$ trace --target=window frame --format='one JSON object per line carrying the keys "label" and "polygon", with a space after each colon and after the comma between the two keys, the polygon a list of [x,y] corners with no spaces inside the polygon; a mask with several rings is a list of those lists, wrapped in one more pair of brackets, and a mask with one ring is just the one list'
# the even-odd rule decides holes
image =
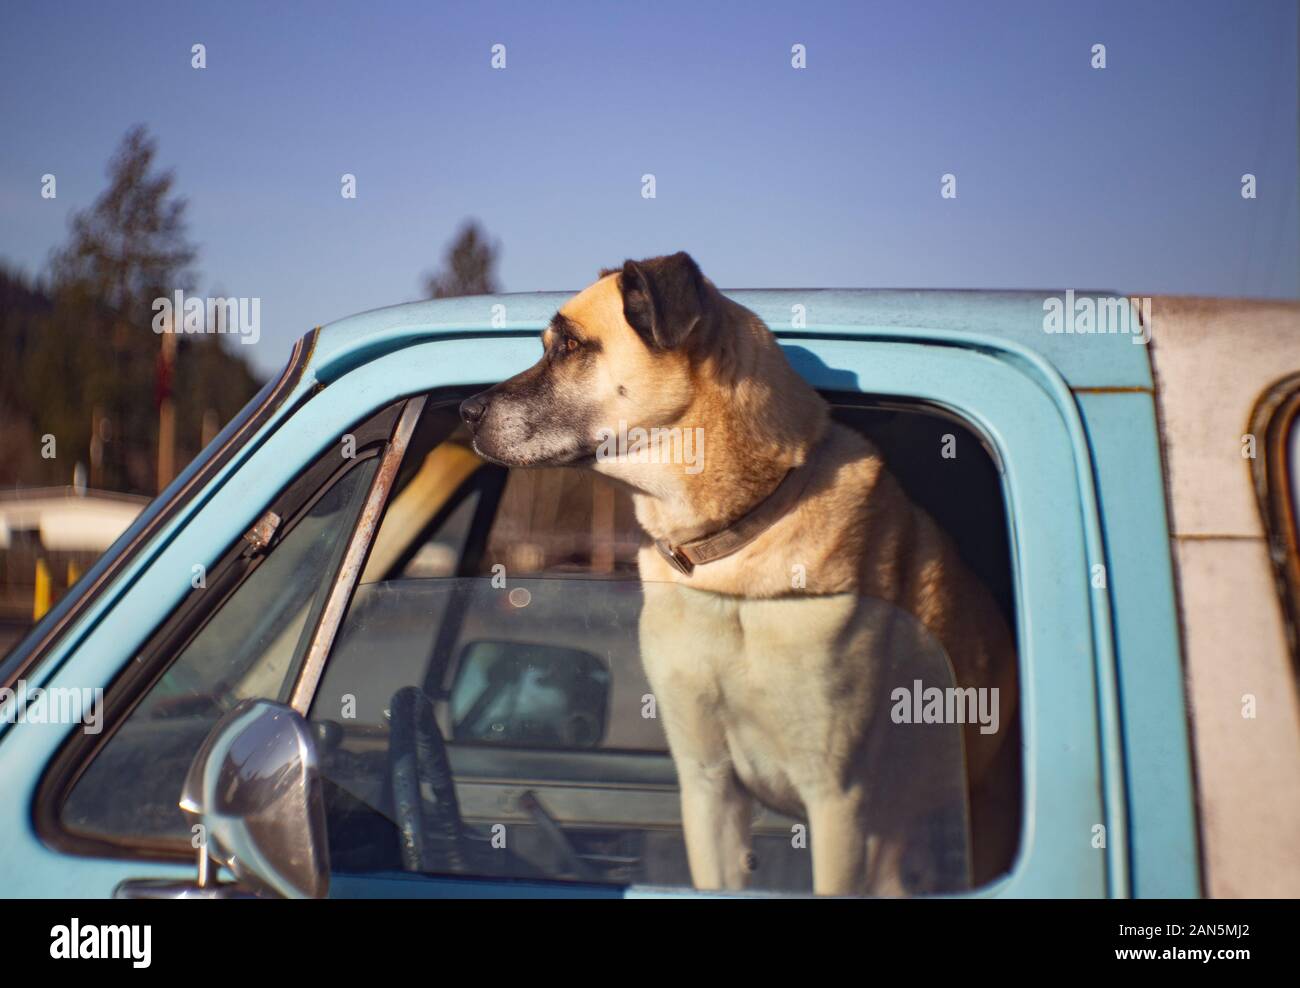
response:
{"label": "window frame", "polygon": [[[1021,354],[1005,360],[981,347],[928,345],[923,341],[809,333],[776,334],[785,346],[802,351],[796,364],[809,382],[820,389],[927,402],[954,415],[982,441],[1001,470],[1012,558],[1025,754],[1021,767],[1024,793],[1019,850],[1010,873],[964,896],[1031,895],[1107,896],[1127,894],[1125,803],[1114,681],[1115,663],[1107,595],[1088,586],[1092,565],[1104,562],[1096,491],[1076,406],[1062,403],[1069,390],[1039,362],[1039,374],[1029,373]],[[432,896],[448,884],[472,882],[489,893],[513,894],[510,880],[468,876],[350,875],[335,876],[344,895],[383,896],[400,888],[408,895],[423,882]],[[1061,616],[1068,609],[1070,632],[1088,641],[1076,650],[1087,658],[1077,669],[1043,646],[1055,644],[1040,629],[1031,634],[1030,611]],[[1041,560],[1054,557],[1051,543],[1076,559],[1072,607],[1034,607],[1026,600],[1045,596],[1053,578]],[[1062,490],[1075,495],[1066,510],[1076,516],[1072,525],[1056,524]],[[1050,749],[1037,740],[1046,725],[1059,730],[1068,723],[1074,730],[1054,738]],[[1094,849],[1089,840],[1096,825],[1107,828],[1104,848]],[[564,894],[579,886],[565,880],[540,883]],[[703,895],[695,889],[653,889],[655,895]],[[1027,709],[1029,699],[1041,700],[1044,693],[1054,693],[1054,704]],[[1067,672],[1078,677],[1068,690],[1056,688]],[[1056,474],[1048,481],[1042,459],[1054,459]],[[846,368],[856,375],[857,389],[843,386]],[[902,373],[890,365],[905,354]],[[1080,715],[1075,695],[1087,696]],[[1049,428],[1057,434],[1051,441],[1042,437]],[[627,895],[640,894],[634,885],[624,890]]]}

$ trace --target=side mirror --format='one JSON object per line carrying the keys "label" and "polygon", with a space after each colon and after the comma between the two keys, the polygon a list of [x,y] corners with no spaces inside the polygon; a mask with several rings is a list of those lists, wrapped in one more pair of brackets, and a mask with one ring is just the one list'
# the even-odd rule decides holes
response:
{"label": "side mirror", "polygon": [[329,890],[329,869],[323,792],[314,744],[306,721],[293,708],[264,699],[247,699],[223,716],[202,744],[193,761],[183,787],[180,807],[191,821],[204,827],[205,845],[199,852],[199,887],[209,886],[208,857],[229,868],[240,885],[258,894],[295,898],[323,898]]}

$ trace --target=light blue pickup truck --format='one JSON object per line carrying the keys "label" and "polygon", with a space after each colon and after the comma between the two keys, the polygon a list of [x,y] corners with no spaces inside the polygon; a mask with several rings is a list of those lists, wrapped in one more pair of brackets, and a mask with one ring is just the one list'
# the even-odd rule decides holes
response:
{"label": "light blue pickup truck", "polygon": [[[222,897],[247,894],[352,897],[691,895],[675,776],[638,654],[637,526],[626,494],[591,473],[554,469],[510,471],[473,454],[456,410],[464,398],[536,361],[539,334],[566,295],[545,293],[437,300],[364,313],[308,333],[283,368],[0,665],[0,896]],[[1079,897],[1300,894],[1300,717],[1297,713],[1297,411],[1300,407],[1300,307],[1293,304],[1113,297],[1092,293],[767,290],[727,293],[767,321],[796,369],[828,398],[837,419],[869,434],[910,496],[932,514],[995,597],[1016,633],[1019,673],[1013,730],[1022,756],[1003,783],[1011,821],[992,834],[965,813],[962,747],[936,738],[908,754],[907,775],[953,797],[918,825],[913,894]],[[754,894],[808,894],[812,881],[801,821],[762,809],[754,819]]]}

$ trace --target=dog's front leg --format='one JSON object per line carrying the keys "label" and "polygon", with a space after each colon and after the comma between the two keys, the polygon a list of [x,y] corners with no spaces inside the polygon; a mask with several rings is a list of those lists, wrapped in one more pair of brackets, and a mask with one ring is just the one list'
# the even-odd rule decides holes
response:
{"label": "dog's front leg", "polygon": [[839,794],[810,803],[808,807],[811,842],[814,892],[819,895],[836,895],[857,894],[864,891],[866,876],[866,838],[860,801],[847,794]]}
{"label": "dog's front leg", "polygon": [[740,783],[731,765],[707,767],[696,765],[680,771],[682,818],[692,882],[696,888],[704,890],[743,890],[755,864],[751,849],[752,799]]}

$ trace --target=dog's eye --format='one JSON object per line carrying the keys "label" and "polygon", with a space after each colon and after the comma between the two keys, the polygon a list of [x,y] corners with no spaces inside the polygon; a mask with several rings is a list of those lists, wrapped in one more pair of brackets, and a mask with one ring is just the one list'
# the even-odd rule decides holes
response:
{"label": "dog's eye", "polygon": [[575,351],[579,346],[579,341],[571,336],[565,336],[563,343],[564,348],[569,352]]}

